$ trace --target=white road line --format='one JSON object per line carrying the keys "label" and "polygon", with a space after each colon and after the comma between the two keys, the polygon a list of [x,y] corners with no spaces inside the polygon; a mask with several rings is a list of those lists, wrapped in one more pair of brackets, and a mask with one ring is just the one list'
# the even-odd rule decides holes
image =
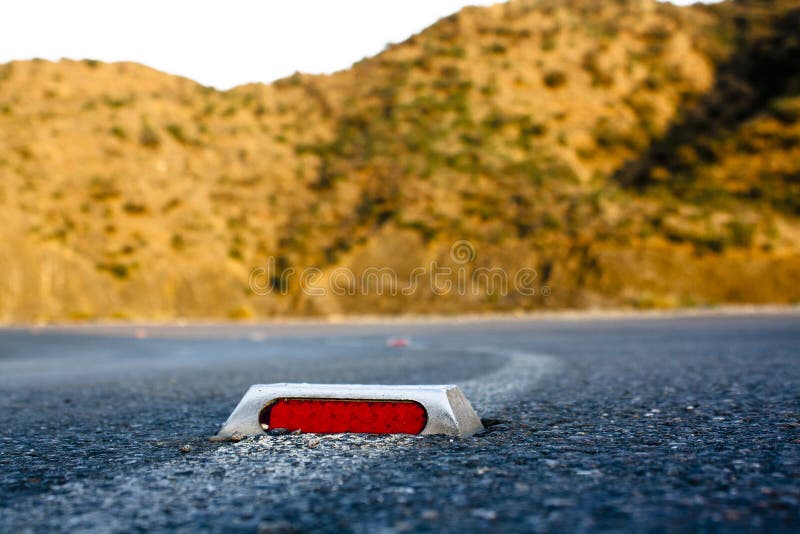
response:
{"label": "white road line", "polygon": [[467,352],[507,357],[509,361],[498,369],[490,373],[459,383],[468,398],[479,415],[484,416],[488,413],[495,413],[503,409],[506,404],[522,397],[533,388],[548,374],[558,371],[561,364],[555,357],[549,355],[516,350],[498,349],[487,347],[478,347]]}

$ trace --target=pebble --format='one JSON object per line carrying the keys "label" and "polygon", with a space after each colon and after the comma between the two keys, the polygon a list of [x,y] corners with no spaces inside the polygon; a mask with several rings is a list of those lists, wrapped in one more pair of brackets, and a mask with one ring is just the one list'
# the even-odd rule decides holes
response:
{"label": "pebble", "polygon": [[570,507],[575,506],[575,501],[570,499],[562,498],[549,498],[544,500],[543,505],[549,508],[557,508]]}
{"label": "pebble", "polygon": [[422,520],[429,521],[435,521],[439,519],[439,514],[436,510],[426,509],[421,512],[420,516]]}
{"label": "pebble", "polygon": [[470,515],[477,518],[488,520],[495,520],[497,516],[496,511],[489,509],[478,508],[471,510]]}

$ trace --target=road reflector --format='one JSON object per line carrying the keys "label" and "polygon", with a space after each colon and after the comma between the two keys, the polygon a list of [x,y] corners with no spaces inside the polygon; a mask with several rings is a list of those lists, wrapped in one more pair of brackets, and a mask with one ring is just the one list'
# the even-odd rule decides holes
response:
{"label": "road reflector", "polygon": [[254,385],[249,389],[217,435],[217,439],[263,434],[271,429],[282,428],[310,433],[440,434],[458,436],[471,436],[483,430],[481,421],[460,389],[454,385],[413,385],[405,386],[314,384],[281,384]]}

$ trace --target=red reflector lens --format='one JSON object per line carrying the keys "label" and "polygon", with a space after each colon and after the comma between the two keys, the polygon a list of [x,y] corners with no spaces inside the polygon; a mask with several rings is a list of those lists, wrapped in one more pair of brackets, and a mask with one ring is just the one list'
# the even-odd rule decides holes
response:
{"label": "red reflector lens", "polygon": [[273,401],[262,409],[259,418],[262,428],[283,428],[311,433],[370,433],[385,434],[396,433],[419,434],[427,424],[427,413],[422,405],[414,401],[382,401],[339,399],[309,399],[287,398]]}

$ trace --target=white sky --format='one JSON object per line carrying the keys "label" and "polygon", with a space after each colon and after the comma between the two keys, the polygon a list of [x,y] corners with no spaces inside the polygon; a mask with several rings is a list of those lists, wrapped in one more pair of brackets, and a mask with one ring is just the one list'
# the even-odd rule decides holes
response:
{"label": "white sky", "polygon": [[361,58],[379,53],[388,42],[399,42],[463,6],[493,4],[495,0],[217,0],[4,0],[0,9],[0,63],[37,57],[50,60],[91,58],[106,61],[136,61],[163,71],[188,77],[201,83],[223,89],[236,85],[255,81],[268,82],[299,71],[312,73],[330,72],[348,67]]}

